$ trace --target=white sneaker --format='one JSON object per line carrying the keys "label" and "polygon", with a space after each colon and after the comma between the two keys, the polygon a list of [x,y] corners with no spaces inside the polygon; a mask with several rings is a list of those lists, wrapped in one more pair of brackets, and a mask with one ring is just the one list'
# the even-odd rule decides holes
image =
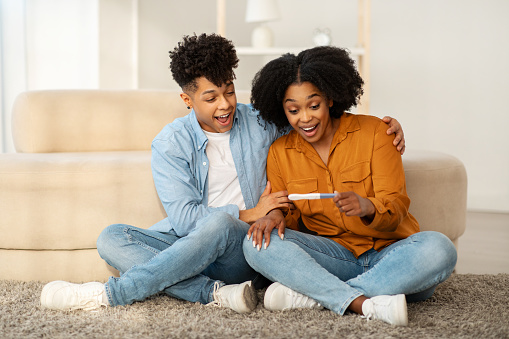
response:
{"label": "white sneaker", "polygon": [[98,309],[102,306],[109,306],[103,302],[102,294],[105,293],[105,288],[103,283],[93,282],[82,284],[75,284],[63,281],[54,281],[45,285],[41,294],[41,305],[47,308],[59,310],[75,310],[79,309],[88,310],[93,310]]}
{"label": "white sneaker", "polygon": [[301,308],[319,309],[323,308],[320,304],[313,299],[295,291],[277,282],[275,282],[268,287],[265,293],[264,300],[264,305],[266,309],[274,311],[281,310],[285,310]]}
{"label": "white sneaker", "polygon": [[408,326],[408,320],[406,299],[404,294],[397,295],[386,295],[376,296],[366,300],[361,307],[365,318],[369,320],[373,319],[377,319],[396,326]]}
{"label": "white sneaker", "polygon": [[233,284],[220,287],[218,282],[215,282],[213,294],[214,301],[207,305],[211,305],[230,308],[239,313],[248,313],[254,310],[257,304],[257,299],[256,292],[250,281],[239,284]]}

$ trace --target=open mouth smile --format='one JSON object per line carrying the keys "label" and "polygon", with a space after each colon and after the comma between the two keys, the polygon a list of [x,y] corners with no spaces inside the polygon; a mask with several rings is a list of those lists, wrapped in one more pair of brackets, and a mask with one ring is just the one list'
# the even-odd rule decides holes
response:
{"label": "open mouth smile", "polygon": [[316,132],[317,128],[319,124],[317,124],[313,126],[304,127],[300,127],[300,128],[307,137],[309,137],[313,136]]}
{"label": "open mouth smile", "polygon": [[218,122],[219,124],[223,126],[227,126],[230,122],[230,119],[231,113],[229,113],[227,114],[222,115],[215,117],[214,117]]}

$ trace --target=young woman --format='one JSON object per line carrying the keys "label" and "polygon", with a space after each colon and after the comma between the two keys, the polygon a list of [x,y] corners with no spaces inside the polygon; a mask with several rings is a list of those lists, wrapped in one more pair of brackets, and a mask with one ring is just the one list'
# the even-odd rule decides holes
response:
{"label": "young woman", "polygon": [[333,198],[294,200],[295,210],[274,210],[251,226],[244,244],[244,254],[250,266],[274,282],[265,293],[265,307],[274,310],[323,306],[342,315],[347,310],[396,325],[408,325],[406,299],[410,301],[424,300],[432,295],[437,285],[447,279],[454,269],[457,257],[455,247],[447,237],[437,232],[419,232],[419,224],[408,212],[410,201],[406,193],[404,172],[400,153],[392,145],[394,137],[386,134],[383,121],[375,117],[349,114],[345,111],[356,104],[362,93],[363,82],[347,52],[336,47],[318,47],[304,51],[297,55],[287,54],[269,63],[258,72],[253,82],[252,101],[263,120],[276,125],[280,130],[292,126],[294,130],[274,142],[269,151],[267,162],[267,175],[274,191],[286,190],[289,194],[334,193]]}

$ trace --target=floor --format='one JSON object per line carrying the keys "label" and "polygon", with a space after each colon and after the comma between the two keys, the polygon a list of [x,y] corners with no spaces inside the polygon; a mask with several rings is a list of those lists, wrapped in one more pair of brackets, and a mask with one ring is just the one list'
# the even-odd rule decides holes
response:
{"label": "floor", "polygon": [[509,273],[509,213],[467,212],[467,223],[465,233],[459,238],[458,253],[458,261],[455,272],[463,274],[467,273],[484,274]]}

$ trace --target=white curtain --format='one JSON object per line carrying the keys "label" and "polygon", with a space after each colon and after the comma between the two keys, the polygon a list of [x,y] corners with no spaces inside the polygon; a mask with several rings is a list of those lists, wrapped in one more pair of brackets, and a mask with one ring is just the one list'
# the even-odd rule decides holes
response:
{"label": "white curtain", "polygon": [[12,105],[17,94],[27,89],[26,71],[26,34],[25,30],[26,16],[26,0],[0,0],[0,90],[0,152],[14,152],[14,147],[12,142],[11,123],[11,115]]}
{"label": "white curtain", "polygon": [[[12,140],[11,127],[11,115],[12,105],[17,95],[28,90],[65,89],[83,89],[98,88],[99,79],[98,66],[99,61],[98,0],[0,0],[0,55],[1,59],[0,68],[0,109],[0,152],[14,152]],[[105,4],[109,4],[110,0],[103,0]]]}

